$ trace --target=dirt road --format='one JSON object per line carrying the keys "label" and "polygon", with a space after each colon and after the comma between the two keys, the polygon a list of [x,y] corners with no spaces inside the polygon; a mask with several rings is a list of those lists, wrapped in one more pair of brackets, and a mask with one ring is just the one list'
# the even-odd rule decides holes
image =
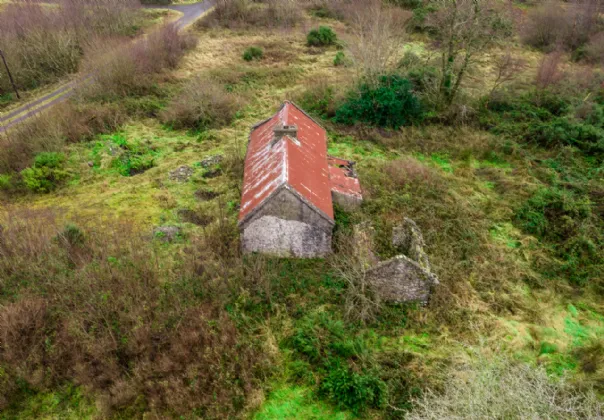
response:
{"label": "dirt road", "polygon": [[[75,87],[77,86],[78,81],[71,81],[42,96],[23,105],[5,114],[0,114],[0,134],[17,124],[24,121],[41,112],[57,104],[66,100],[73,95]],[[181,5],[151,6],[144,6],[150,8],[170,9],[181,12],[182,15],[175,23],[179,29],[183,29],[194,22],[213,6],[213,0],[206,0],[201,2],[191,4]]]}

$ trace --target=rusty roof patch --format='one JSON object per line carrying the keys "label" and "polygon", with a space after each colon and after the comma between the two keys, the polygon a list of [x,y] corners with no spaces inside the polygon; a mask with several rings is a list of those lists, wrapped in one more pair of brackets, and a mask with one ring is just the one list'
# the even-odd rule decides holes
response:
{"label": "rusty roof patch", "polygon": [[[298,194],[308,204],[309,204],[333,222],[333,206],[331,196],[330,170],[327,161],[327,139],[325,129],[292,102],[285,102],[278,112],[272,117],[254,126],[250,135],[244,170],[244,178],[241,207],[239,217],[240,223],[282,186],[287,186]],[[286,135],[275,142],[274,129],[279,126],[297,126],[297,138]]]}

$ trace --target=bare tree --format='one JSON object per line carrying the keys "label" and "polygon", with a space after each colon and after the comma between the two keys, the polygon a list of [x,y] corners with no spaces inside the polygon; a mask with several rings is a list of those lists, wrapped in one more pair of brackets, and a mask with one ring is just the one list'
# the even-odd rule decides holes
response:
{"label": "bare tree", "polygon": [[411,15],[399,8],[384,5],[380,0],[372,0],[365,3],[352,3],[346,10],[347,20],[351,23],[353,38],[348,47],[355,63],[358,67],[361,75],[370,81],[387,72],[388,67],[404,39],[404,25]]}
{"label": "bare tree", "polygon": [[450,106],[456,97],[463,79],[478,54],[486,49],[499,39],[508,35],[507,25],[502,13],[505,12],[496,3],[490,0],[432,0],[436,10],[430,17],[431,24],[437,33],[438,47],[441,54],[441,76],[439,90],[445,106]]}
{"label": "bare tree", "polygon": [[544,56],[537,71],[536,82],[537,87],[543,90],[557,83],[562,77],[562,75],[559,68],[562,56],[562,54],[559,50]]}
{"label": "bare tree", "polygon": [[506,53],[499,56],[494,63],[496,77],[489,95],[490,98],[496,90],[504,84],[514,79],[517,75],[525,66],[524,60],[515,58],[510,53]]}

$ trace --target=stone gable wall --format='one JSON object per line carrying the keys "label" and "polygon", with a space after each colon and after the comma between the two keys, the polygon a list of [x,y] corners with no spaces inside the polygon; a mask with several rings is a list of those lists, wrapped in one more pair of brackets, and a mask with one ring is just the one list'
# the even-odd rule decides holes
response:
{"label": "stone gable wall", "polygon": [[283,188],[268,200],[262,207],[240,226],[242,242],[242,248],[244,252],[258,252],[287,257],[313,258],[325,256],[331,252],[331,244],[333,224],[288,189]]}

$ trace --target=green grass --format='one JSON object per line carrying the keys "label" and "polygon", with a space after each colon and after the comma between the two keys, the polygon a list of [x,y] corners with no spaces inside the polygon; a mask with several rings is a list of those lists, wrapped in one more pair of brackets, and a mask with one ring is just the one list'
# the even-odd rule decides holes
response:
{"label": "green grass", "polygon": [[352,415],[346,412],[336,410],[327,404],[313,398],[312,391],[306,388],[296,387],[285,387],[272,392],[269,397],[252,419],[256,420],[347,420],[353,418]]}
{"label": "green grass", "polygon": [[25,392],[22,399],[17,403],[4,412],[0,414],[0,419],[4,420],[31,419],[62,419],[66,420],[93,419],[98,417],[98,413],[94,404],[89,398],[84,395],[82,389],[74,386],[66,386],[53,392],[44,392],[29,394]]}

